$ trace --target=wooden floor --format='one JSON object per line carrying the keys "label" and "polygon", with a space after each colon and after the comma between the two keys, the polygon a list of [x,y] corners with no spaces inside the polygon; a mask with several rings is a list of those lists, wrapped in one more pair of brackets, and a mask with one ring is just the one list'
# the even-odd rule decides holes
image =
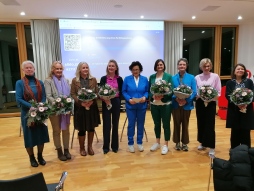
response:
{"label": "wooden floor", "polygon": [[[190,136],[189,152],[177,151],[173,150],[174,144],[171,140],[169,144],[170,152],[166,155],[161,155],[160,150],[151,153],[149,149],[156,139],[153,130],[153,123],[150,111],[147,111],[146,121],[145,126],[148,137],[148,142],[144,139],[144,152],[129,153],[127,150],[127,145],[126,126],[125,128],[122,142],[120,142],[120,149],[118,153],[109,152],[105,156],[102,151],[102,125],[96,129],[99,139],[98,144],[95,139],[93,144],[96,155],[83,157],[79,153],[79,146],[76,132],[74,140],[73,147],[70,151],[73,157],[70,161],[62,162],[57,159],[52,138],[52,129],[49,122],[50,143],[45,144],[44,157],[47,162],[46,166],[40,166],[36,168],[30,167],[29,160],[23,144],[23,136],[19,137],[20,117],[6,118],[0,118],[0,179],[12,179],[25,176],[39,172],[43,172],[45,179],[47,183],[54,183],[58,181],[62,172],[67,170],[68,176],[65,182],[65,191],[123,191],[127,190],[138,191],[168,190],[177,191],[204,191],[208,190],[208,180],[210,169],[210,159],[206,151],[197,151],[198,142],[196,140],[197,131],[196,126],[196,118],[195,111],[192,111],[189,130]],[[216,157],[228,159],[229,141],[230,130],[225,128],[225,121],[216,116]],[[126,114],[122,112],[119,124],[119,133],[120,135]],[[213,191],[213,181],[211,176],[211,183],[209,189]],[[173,129],[171,120],[171,130]],[[73,128],[71,125],[71,135]]]}

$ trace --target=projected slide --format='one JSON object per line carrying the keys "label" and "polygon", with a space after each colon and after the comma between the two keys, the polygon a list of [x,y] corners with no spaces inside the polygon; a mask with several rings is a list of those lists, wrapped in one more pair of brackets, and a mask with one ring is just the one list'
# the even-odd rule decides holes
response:
{"label": "projected slide", "polygon": [[132,61],[140,61],[143,66],[143,70],[142,75],[149,76],[154,72],[154,62],[159,58],[164,59],[164,25],[163,21],[131,21],[97,20],[86,20],[64,19],[59,20],[61,46],[62,62],[65,68],[64,74],[69,79],[75,77],[75,72],[79,62],[84,61],[89,64],[92,75],[98,79],[102,76],[106,74],[106,67],[110,59],[114,59],[118,62],[120,74],[123,77],[130,75],[129,66]]}

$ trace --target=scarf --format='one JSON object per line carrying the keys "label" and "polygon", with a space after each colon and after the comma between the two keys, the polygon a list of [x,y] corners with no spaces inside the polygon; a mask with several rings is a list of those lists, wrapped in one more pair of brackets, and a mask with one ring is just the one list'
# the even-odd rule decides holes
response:
{"label": "scarf", "polygon": [[[59,80],[55,77],[57,76],[53,75],[53,80],[58,93],[58,96],[69,96],[70,94],[70,89],[69,84],[68,84],[66,79],[65,79],[63,75],[60,79],[61,84],[60,82],[59,84]],[[65,130],[67,129],[67,125],[71,124],[70,123],[70,114],[61,114],[60,116],[60,120],[61,130]]]}
{"label": "scarf", "polygon": [[[22,78],[24,85],[24,99],[27,101],[33,100],[39,102],[43,101],[42,100],[42,87],[40,81],[33,76],[27,76],[26,74],[26,76]],[[29,85],[29,80],[34,80],[35,82],[37,93],[37,99],[35,96],[30,86]]]}

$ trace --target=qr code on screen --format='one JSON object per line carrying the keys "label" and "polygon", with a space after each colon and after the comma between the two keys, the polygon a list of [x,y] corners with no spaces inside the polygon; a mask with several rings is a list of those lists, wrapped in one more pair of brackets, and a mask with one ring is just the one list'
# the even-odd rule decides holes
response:
{"label": "qr code on screen", "polygon": [[64,34],[64,50],[67,51],[80,51],[81,49],[81,35],[79,34]]}

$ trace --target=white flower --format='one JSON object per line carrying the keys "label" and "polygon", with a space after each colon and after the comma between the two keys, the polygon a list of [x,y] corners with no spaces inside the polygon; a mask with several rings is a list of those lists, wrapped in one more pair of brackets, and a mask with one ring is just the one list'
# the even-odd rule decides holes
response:
{"label": "white flower", "polygon": [[106,88],[103,92],[104,94],[108,94],[109,92]]}
{"label": "white flower", "polygon": [[206,88],[204,87],[199,88],[202,90],[203,90]]}
{"label": "white flower", "polygon": [[166,84],[166,81],[165,80],[161,80],[162,83],[165,84]]}
{"label": "white flower", "polygon": [[41,102],[37,103],[40,105],[38,106],[42,106],[45,105]]}
{"label": "white flower", "polygon": [[44,107],[40,107],[37,109],[41,112],[43,112],[45,110]]}
{"label": "white flower", "polygon": [[93,93],[91,92],[93,91],[88,89],[87,92],[89,93]]}
{"label": "white flower", "polygon": [[81,88],[82,90],[86,90],[86,88]]}
{"label": "white flower", "polygon": [[240,88],[236,88],[235,92],[236,91],[240,91],[242,89]]}
{"label": "white flower", "polygon": [[156,83],[157,85],[161,85],[161,81],[157,81]]}
{"label": "white flower", "polygon": [[207,90],[207,93],[210,94],[213,92],[211,90]]}
{"label": "white flower", "polygon": [[248,94],[246,92],[242,92],[242,96],[246,96]]}
{"label": "white flower", "polygon": [[68,103],[72,102],[72,99],[71,98],[67,98],[66,100]]}
{"label": "white flower", "polygon": [[177,89],[176,87],[176,90],[180,90],[179,86]]}
{"label": "white flower", "polygon": [[61,98],[57,98],[56,101],[57,102],[61,102]]}
{"label": "white flower", "polygon": [[52,105],[55,105],[57,103],[53,102],[52,101]]}
{"label": "white flower", "polygon": [[37,114],[35,111],[30,113],[31,117],[35,117]]}
{"label": "white flower", "polygon": [[169,92],[169,88],[168,87],[164,87],[164,90],[167,92]]}

